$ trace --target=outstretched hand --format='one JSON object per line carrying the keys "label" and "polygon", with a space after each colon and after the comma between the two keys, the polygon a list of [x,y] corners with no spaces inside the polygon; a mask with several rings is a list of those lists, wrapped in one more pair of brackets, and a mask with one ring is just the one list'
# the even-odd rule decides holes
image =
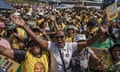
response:
{"label": "outstretched hand", "polygon": [[17,25],[20,26],[24,26],[25,25],[25,21],[20,17],[16,16],[12,16],[10,17],[13,22]]}

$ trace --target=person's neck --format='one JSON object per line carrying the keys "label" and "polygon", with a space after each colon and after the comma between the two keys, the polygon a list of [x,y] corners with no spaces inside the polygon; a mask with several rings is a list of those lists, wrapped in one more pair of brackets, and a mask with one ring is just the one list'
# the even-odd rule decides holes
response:
{"label": "person's neck", "polygon": [[41,54],[32,55],[35,57],[38,58],[42,57],[41,56]]}
{"label": "person's neck", "polygon": [[72,35],[68,35],[68,37],[74,37],[73,33]]}
{"label": "person's neck", "polygon": [[39,54],[35,56],[38,58],[40,58],[42,56]]}

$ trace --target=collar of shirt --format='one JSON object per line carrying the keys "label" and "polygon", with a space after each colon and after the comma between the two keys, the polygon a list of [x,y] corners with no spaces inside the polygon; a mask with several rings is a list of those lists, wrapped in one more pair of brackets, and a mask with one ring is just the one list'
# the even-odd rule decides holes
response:
{"label": "collar of shirt", "polygon": [[58,46],[59,49],[63,51],[67,51],[67,43],[65,43],[64,48],[59,48]]}

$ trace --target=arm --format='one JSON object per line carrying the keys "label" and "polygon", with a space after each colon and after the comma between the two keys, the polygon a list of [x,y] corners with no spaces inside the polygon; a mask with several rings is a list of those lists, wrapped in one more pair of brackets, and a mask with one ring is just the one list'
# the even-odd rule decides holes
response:
{"label": "arm", "polygon": [[43,40],[36,36],[34,32],[32,32],[32,31],[27,25],[23,25],[23,27],[28,34],[37,42],[39,43],[41,48],[47,49],[48,47],[48,42],[44,40]]}
{"label": "arm", "polygon": [[80,51],[84,48],[92,44],[103,34],[105,34],[101,31],[100,30],[97,34],[97,36],[96,34],[93,38],[83,42],[78,42],[78,52],[80,49]]}
{"label": "arm", "polygon": [[0,47],[0,54],[8,57],[12,59],[14,58],[14,51],[12,49],[8,49],[1,46]]}
{"label": "arm", "polygon": [[13,37],[14,36],[20,40],[20,41],[24,41],[25,38],[22,37],[15,33],[13,33]]}
{"label": "arm", "polygon": [[16,61],[20,63],[22,63],[20,62],[25,60],[26,51],[22,50],[14,50],[2,47],[1,45],[0,48],[0,54],[8,57],[15,60]]}
{"label": "arm", "polygon": [[59,28],[58,25],[56,21],[53,21],[54,27],[55,25],[55,30],[57,31],[61,29]]}
{"label": "arm", "polygon": [[57,31],[60,30],[60,29],[56,21],[56,20],[55,16],[51,16],[50,19],[52,20],[55,27],[56,32]]}
{"label": "arm", "polygon": [[45,30],[41,30],[41,32],[45,38],[49,41],[50,41],[50,39],[48,35]]}
{"label": "arm", "polygon": [[24,20],[20,17],[11,17],[12,21],[19,26],[23,27],[28,34],[37,42],[38,42],[41,48],[46,49],[48,48],[48,42],[39,38],[40,37],[37,37],[35,33],[25,24]]}

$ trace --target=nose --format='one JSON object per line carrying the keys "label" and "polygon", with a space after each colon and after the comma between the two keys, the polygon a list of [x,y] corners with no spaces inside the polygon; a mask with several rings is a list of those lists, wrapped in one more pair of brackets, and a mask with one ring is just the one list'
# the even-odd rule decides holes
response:
{"label": "nose", "polygon": [[62,39],[59,37],[56,39],[59,41]]}

